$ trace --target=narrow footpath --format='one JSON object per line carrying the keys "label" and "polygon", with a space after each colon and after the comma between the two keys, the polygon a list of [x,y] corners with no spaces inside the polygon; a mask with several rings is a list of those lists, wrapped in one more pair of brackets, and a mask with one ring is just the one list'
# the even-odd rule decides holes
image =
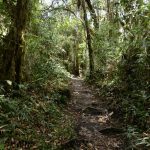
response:
{"label": "narrow footpath", "polygon": [[71,101],[69,105],[69,108],[73,115],[75,119],[75,129],[77,133],[77,139],[70,141],[70,149],[69,146],[64,149],[69,150],[121,150],[125,150],[124,138],[124,131],[121,125],[118,120],[113,117],[115,113],[107,110],[106,102],[94,95],[95,91],[81,79],[75,78],[73,79],[72,79],[70,87],[71,91]]}

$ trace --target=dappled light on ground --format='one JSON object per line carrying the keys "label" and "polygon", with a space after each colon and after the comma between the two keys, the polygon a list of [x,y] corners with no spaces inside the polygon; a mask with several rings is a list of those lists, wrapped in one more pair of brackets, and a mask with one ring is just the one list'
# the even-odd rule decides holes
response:
{"label": "dappled light on ground", "polygon": [[73,146],[75,150],[116,150],[116,149],[120,150],[124,148],[124,138],[123,134],[124,134],[123,130],[117,121],[117,119],[112,119],[113,113],[108,111],[104,101],[98,97],[95,96],[93,91],[91,87],[87,86],[83,80],[79,78],[73,78],[71,82],[70,89],[71,87],[71,102],[69,106],[71,111],[75,118],[76,122],[75,129],[77,133],[77,138],[75,143]]}

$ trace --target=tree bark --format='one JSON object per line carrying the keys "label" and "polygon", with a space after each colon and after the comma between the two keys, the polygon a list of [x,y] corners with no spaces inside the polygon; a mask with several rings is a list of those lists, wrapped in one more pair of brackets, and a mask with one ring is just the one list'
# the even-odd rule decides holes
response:
{"label": "tree bark", "polygon": [[92,18],[94,22],[94,26],[96,30],[99,28],[99,24],[97,16],[95,11],[91,3],[91,0],[85,0],[88,6],[88,8],[90,12]]}
{"label": "tree bark", "polygon": [[22,77],[22,68],[24,60],[25,50],[25,46],[24,35],[27,22],[28,18],[28,14],[29,10],[28,7],[30,0],[17,0],[17,1],[16,5],[11,4],[6,0],[4,2],[4,3],[6,6],[7,11],[9,14],[11,18],[11,25],[9,31],[9,32],[4,39],[3,44],[3,51],[1,55],[2,55],[2,62],[0,78],[2,80],[10,80],[14,81],[18,83],[21,81]]}
{"label": "tree bark", "polygon": [[75,50],[75,60],[76,64],[75,69],[75,75],[78,76],[79,76],[79,54],[78,56],[79,52],[79,45],[78,38],[75,43],[76,43]]}
{"label": "tree bark", "polygon": [[107,0],[107,18],[110,22],[112,18],[111,15],[111,7],[110,4],[111,6],[110,2],[111,4],[110,0]]}
{"label": "tree bark", "polygon": [[94,69],[94,60],[93,56],[92,41],[90,31],[88,20],[87,15],[85,4],[85,0],[82,0],[82,6],[84,19],[86,32],[86,38],[88,47],[89,55],[89,68],[90,78],[92,76]]}

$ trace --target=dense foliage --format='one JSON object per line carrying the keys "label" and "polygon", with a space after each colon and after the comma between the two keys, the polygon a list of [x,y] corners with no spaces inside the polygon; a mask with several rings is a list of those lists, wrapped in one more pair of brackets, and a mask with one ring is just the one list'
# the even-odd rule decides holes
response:
{"label": "dense foliage", "polygon": [[100,96],[106,99],[110,109],[120,114],[127,130],[127,135],[130,141],[129,148],[140,149],[142,145],[147,150],[150,146],[150,2],[147,0],[134,0],[130,1],[122,0],[115,1],[109,0],[69,0],[63,1],[54,0],[44,1],[18,0],[16,1],[0,0],[0,49],[1,53],[0,58],[0,132],[1,137],[0,144],[0,149],[6,147],[9,149],[16,148],[35,148],[42,149],[51,146],[51,149],[57,149],[68,140],[74,138],[73,128],[70,117],[65,114],[64,109],[69,97],[69,91],[68,87],[70,74],[84,77],[89,82],[98,87]]}
{"label": "dense foliage", "polygon": [[[144,145],[148,148],[149,146],[149,130],[150,112],[149,108],[150,104],[149,85],[150,85],[149,78],[150,73],[149,54],[149,46],[150,40],[149,34],[150,12],[149,14],[150,6],[150,2],[135,1],[129,2],[124,1],[120,1],[116,3],[111,2],[109,6],[111,11],[109,13],[111,17],[106,20],[101,21],[100,29],[94,40],[94,44],[96,52],[96,68],[94,78],[96,85],[104,92],[100,94],[106,97],[110,106],[110,108],[116,111],[120,110],[129,131],[130,140],[133,142],[132,145],[135,148],[139,148]],[[143,135],[145,131],[147,134]],[[144,131],[142,135],[142,131]]]}

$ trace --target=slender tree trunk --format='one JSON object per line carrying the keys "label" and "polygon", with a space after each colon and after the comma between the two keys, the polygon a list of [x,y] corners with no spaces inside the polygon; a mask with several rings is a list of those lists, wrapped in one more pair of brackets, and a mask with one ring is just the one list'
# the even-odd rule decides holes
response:
{"label": "slender tree trunk", "polygon": [[78,57],[79,49],[79,43],[77,38],[76,40],[75,53],[76,56],[75,57],[76,64],[75,69],[75,75],[78,76],[79,76],[79,55]]}
{"label": "slender tree trunk", "polygon": [[73,58],[74,56],[73,63],[73,73],[75,76],[79,76],[79,55],[78,57],[79,51],[79,43],[78,39],[79,41],[78,36],[78,31],[76,28],[74,31],[74,42],[73,55],[74,55]]}
{"label": "slender tree trunk", "polygon": [[11,19],[11,27],[10,27],[8,35],[5,37],[4,42],[4,47],[2,55],[2,64],[0,78],[2,80],[10,80],[15,81],[19,83],[21,81],[22,77],[22,68],[24,60],[25,49],[24,34],[27,22],[28,17],[28,13],[29,9],[28,10],[29,1],[31,0],[17,0],[17,1],[16,5],[13,5],[13,3],[10,5],[11,2],[9,2],[6,0],[5,3],[7,10],[9,10],[8,13],[10,13]]}
{"label": "slender tree trunk", "polygon": [[73,64],[74,68],[74,74],[75,76],[79,76],[79,64],[78,53],[77,44],[74,49],[74,60]]}
{"label": "slender tree trunk", "polygon": [[88,8],[90,12],[92,18],[94,22],[94,26],[96,30],[99,28],[99,24],[98,19],[96,13],[96,12],[93,7],[91,3],[91,0],[85,0],[88,6]]}
{"label": "slender tree trunk", "polygon": [[111,20],[111,10],[110,6],[111,8],[110,4],[110,0],[107,0],[106,4],[107,2],[107,18],[110,22]]}
{"label": "slender tree trunk", "polygon": [[94,61],[93,56],[92,41],[90,31],[88,20],[87,15],[85,4],[85,0],[82,0],[82,6],[84,19],[86,32],[86,38],[88,47],[89,55],[89,66],[90,78],[92,76],[94,69]]}

